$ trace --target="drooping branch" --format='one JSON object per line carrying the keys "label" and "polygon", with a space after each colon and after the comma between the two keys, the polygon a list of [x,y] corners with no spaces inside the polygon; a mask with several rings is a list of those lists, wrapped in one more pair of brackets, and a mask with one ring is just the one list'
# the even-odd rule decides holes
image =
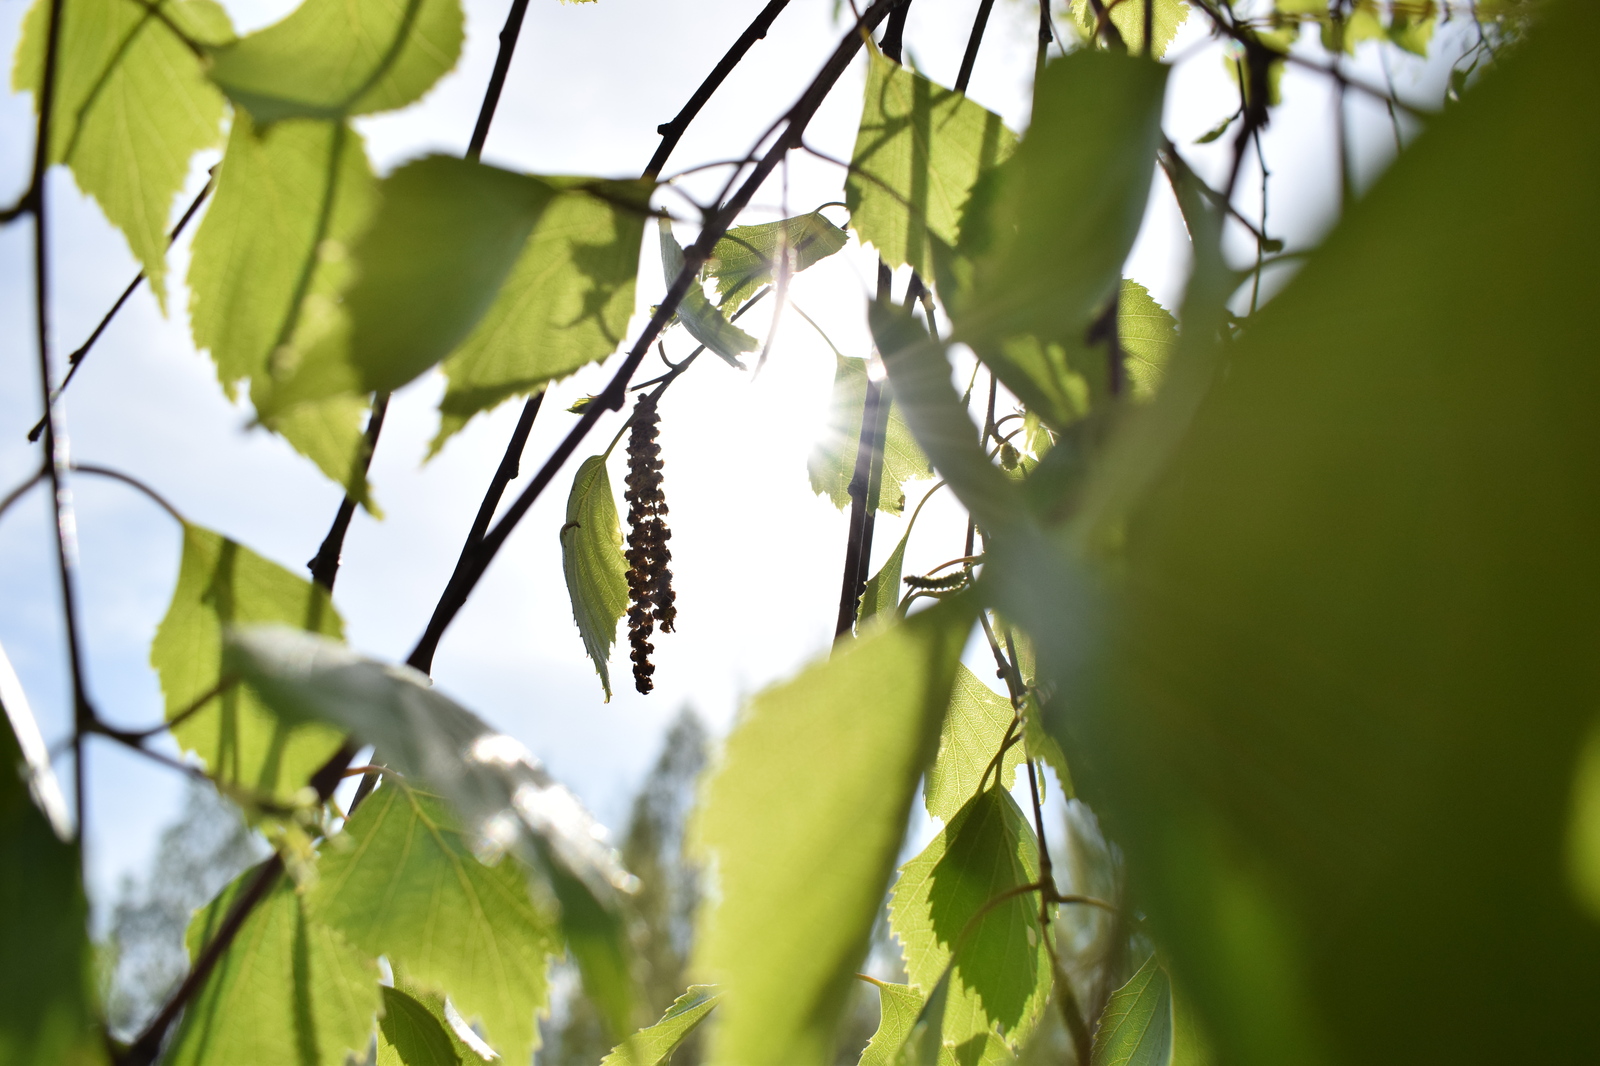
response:
{"label": "drooping branch", "polygon": [[777,123],[783,130],[732,195],[707,217],[697,240],[685,252],[685,264],[608,385],[583,411],[579,420],[472,554],[468,567],[458,570],[442,594],[425,631],[407,662],[414,667],[426,671],[442,636],[511,532],[606,410],[619,410],[625,401],[629,383],[661,331],[666,327],[716,244],[789,150],[799,146],[806,128],[823,101],[863,45],[863,34],[877,28],[898,0],[875,0],[846,34],[807,89]]}

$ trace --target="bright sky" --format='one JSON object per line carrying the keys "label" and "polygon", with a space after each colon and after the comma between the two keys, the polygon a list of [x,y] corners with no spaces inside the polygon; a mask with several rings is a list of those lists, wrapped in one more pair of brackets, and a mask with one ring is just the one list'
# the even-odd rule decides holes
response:
{"label": "bright sky", "polygon": [[[848,516],[809,491],[805,458],[825,425],[834,358],[799,316],[787,316],[768,368],[755,381],[708,357],[665,395],[661,436],[679,608],[678,633],[656,637],[656,692],[644,698],[631,690],[624,638],[611,662],[617,696],[607,705],[572,622],[556,538],[575,461],[521,524],[441,645],[433,672],[439,686],[527,744],[607,822],[620,829],[633,788],[655,756],[664,727],[686,703],[724,731],[744,697],[822,653],[832,640]],[[115,466],[149,482],[188,515],[300,573],[326,532],[341,494],[278,438],[245,429],[249,411],[225,400],[207,356],[194,351],[183,315],[187,242],[175,250],[170,319],[141,290],[88,359],[64,405],[75,460]],[[576,5],[533,0],[484,160],[536,172],[636,176],[659,142],[654,127],[673,116],[763,0],[608,0]],[[474,423],[424,467],[443,379],[431,373],[394,397],[371,475],[386,520],[356,517],[335,594],[353,645],[376,656],[402,659],[425,624],[521,407],[513,402]],[[90,694],[107,720],[131,727],[158,722],[162,703],[147,649],[175,581],[180,539],[172,519],[124,486],[76,478]],[[839,38],[832,0],[796,0],[713,98],[668,163],[669,172],[744,153],[752,139],[794,100]],[[46,498],[37,491],[0,521],[0,636],[52,744],[67,733],[70,714]],[[1270,229],[1297,248],[1317,240],[1337,196],[1331,94],[1319,76],[1291,69],[1264,148],[1276,183]],[[90,745],[89,837],[92,886],[100,906],[123,874],[141,871],[159,830],[176,812],[183,785],[174,775],[104,743]],[[121,238],[58,168],[51,186],[57,358],[78,345],[137,269]],[[467,0],[468,42],[459,66],[415,107],[359,123],[380,172],[425,151],[463,151],[492,62],[506,0]],[[27,222],[0,233],[0,495],[37,465],[24,434],[39,416]],[[1177,40],[1165,129],[1206,175],[1226,166],[1227,144],[1191,145],[1236,105],[1236,95],[1198,15]],[[969,93],[1019,130],[1026,125],[1036,8],[1026,0],[998,0]],[[855,245],[795,280],[792,297],[850,355],[869,351],[862,300],[876,259]],[[1169,190],[1159,181],[1128,271],[1171,308],[1180,295],[1188,253]],[[976,0],[915,0],[906,31],[906,56],[935,81],[953,83]],[[929,504],[906,556],[906,573],[919,573],[961,553],[965,519],[944,492]],[[859,59],[812,123],[807,142],[846,158],[854,139],[865,67]],[[606,365],[554,385],[526,451],[524,473],[536,468],[574,420],[563,408],[610,379]],[[31,154],[31,101],[0,95],[0,201],[22,188]],[[1394,135],[1384,109],[1353,95],[1349,106],[1359,171],[1374,175],[1394,152]],[[788,214],[843,197],[838,168],[795,154],[788,181]],[[1437,101],[1447,64],[1401,61],[1392,70],[1403,96]],[[292,7],[290,0],[224,0],[240,30],[269,23]],[[653,234],[643,253],[638,306],[645,311],[663,291]],[[0,0],[0,51],[11,54],[26,2]],[[900,538],[904,522],[879,516],[873,570]],[[757,197],[750,221],[786,210],[777,180]],[[607,415],[578,457],[603,450],[624,415]],[[1376,85],[1385,75],[1370,47],[1354,68]],[[214,152],[199,159],[182,207],[198,187]],[[675,358],[694,346],[677,330],[666,342]],[[752,334],[765,336],[765,309],[745,319]],[[657,202],[677,212],[683,201],[665,194]],[[611,477],[621,491],[621,448]]]}

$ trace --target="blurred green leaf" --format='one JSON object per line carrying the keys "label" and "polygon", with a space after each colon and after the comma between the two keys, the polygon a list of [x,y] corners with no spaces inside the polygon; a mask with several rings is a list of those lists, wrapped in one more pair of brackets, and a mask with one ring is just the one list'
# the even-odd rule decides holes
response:
{"label": "blurred green leaf", "polygon": [[[837,355],[827,430],[808,458],[807,469],[813,492],[828,496],[835,506],[842,509],[850,505],[849,484],[853,477],[859,445],[868,379],[867,360]],[[882,477],[876,508],[898,516],[905,505],[905,482],[930,477],[929,464],[890,397],[891,407],[885,432]],[[895,588],[886,592],[897,597],[899,576],[895,576]]]}
{"label": "blurred green leaf", "polygon": [[[1576,771],[1600,698],[1595,643],[1600,634],[1600,439],[1595,429],[1599,216],[1592,183],[1600,148],[1570,131],[1600,125],[1600,101],[1589,44],[1600,31],[1600,7],[1553,3],[1525,45],[1415,141],[1239,338],[1149,492],[1124,523],[1112,582],[1049,589],[1059,606],[1028,624],[1069,710],[1054,721],[1086,794],[1126,853],[1142,907],[1224,1062],[1246,1066],[1295,1062],[1425,1061],[1476,1064],[1600,1060],[1600,1033],[1587,1019],[1596,995],[1600,929],[1568,881]],[[1083,614],[1108,597],[1107,629],[1083,672]],[[1139,425],[1140,438],[1173,431],[1152,419]],[[1030,582],[1058,564],[1030,557]]]}
{"label": "blurred green leaf", "polygon": [[305,0],[285,18],[233,43],[211,50],[211,77],[262,125],[293,117],[339,118],[395,109],[419,100],[456,62],[463,42],[463,17],[459,0]]}
{"label": "blurred green leaf", "polygon": [[1426,57],[1437,23],[1437,18],[1433,11],[1433,3],[1421,4],[1413,3],[1414,11],[1408,11],[1397,4],[1391,16],[1391,21],[1387,31],[1388,38],[1401,48],[1416,55]]}
{"label": "blurred green leaf", "polygon": [[210,350],[222,387],[232,400],[240,380],[248,380],[258,416],[368,507],[372,505],[363,472],[362,406],[351,397],[323,398],[340,390],[326,389],[312,409],[286,409],[280,392],[283,380],[305,372],[304,362],[325,368],[348,341],[348,322],[340,301],[351,276],[350,244],[367,223],[375,203],[375,185],[359,135],[337,122],[290,120],[258,129],[244,113],[236,113],[210,206],[195,236],[189,274],[191,326],[196,347]]}
{"label": "blurred green leaf", "polygon": [[[760,345],[756,339],[729,321],[719,309],[710,302],[697,277],[690,284],[677,310],[677,318],[694,338],[737,369],[747,369],[738,358],[740,354],[756,350]],[[658,221],[662,268],[666,283],[670,287],[685,267],[684,253],[673,234],[670,220],[663,218]]]}
{"label": "blurred green leaf", "polygon": [[[233,36],[227,13],[212,0],[168,0],[149,7],[126,0],[77,0],[62,5],[49,162],[68,165],[80,190],[94,198],[114,226],[121,230],[164,312],[168,223],[173,200],[185,183],[194,153],[215,144],[220,136],[224,99],[206,77],[201,60],[173,30],[207,43],[223,43]],[[36,109],[51,0],[37,0],[25,17],[12,75],[12,89],[34,93]]]}
{"label": "blurred green leaf", "polygon": [[[347,943],[342,935],[308,915],[294,881],[283,875],[250,912],[229,947],[184,1012],[162,1060],[164,1066],[226,1066],[245,1063],[295,1063],[304,1066],[345,1066],[347,1054],[365,1055],[381,1003],[376,964]],[[211,903],[196,914],[188,929],[187,944],[193,959],[211,939],[239,894],[260,869],[254,867],[235,880]]]}
{"label": "blurred green leaf", "polygon": [[1243,111],[1235,111],[1210,129],[1195,140],[1194,144],[1205,144],[1214,142],[1223,136],[1237,119],[1241,117]]}
{"label": "blurred green leaf", "polygon": [[[996,756],[1014,716],[1009,699],[995,692],[963,665],[958,667],[950,705],[941,731],[938,753],[928,772],[924,790],[924,800],[928,813],[948,824],[978,791],[980,782]],[[999,780],[1002,788],[1010,790],[1025,752],[1020,742],[1009,748],[1001,762]]]}
{"label": "blurred green leaf", "polygon": [[711,1062],[828,1062],[835,1028],[868,940],[901,841],[917,781],[931,756],[957,662],[973,620],[973,606],[958,597],[857,640],[840,643],[830,659],[757,696],[728,740],[722,765],[706,785],[693,834],[716,865],[721,901],[704,914],[694,959],[695,971],[716,980],[727,998],[712,1038]]}
{"label": "blurred green leaf", "polygon": [[383,1015],[380,1023],[377,1056],[378,1066],[459,1066],[462,1059],[443,1024],[421,1003],[397,988],[385,986],[382,990]]}
{"label": "blurred green leaf", "polygon": [[432,688],[425,674],[360,656],[341,645],[290,629],[266,626],[232,632],[228,647],[229,670],[243,677],[275,714],[287,721],[311,719],[334,723],[375,747],[379,760],[443,796],[456,812],[467,836],[492,848],[518,847],[560,905],[562,932],[579,965],[588,993],[618,1032],[625,1032],[632,1001],[625,938],[616,895],[633,888],[633,880],[620,866],[603,829],[566,788],[553,780],[520,742],[491,728],[475,715]]}
{"label": "blurred green leaf", "polygon": [[0,937],[0,1061],[12,1066],[92,1066],[106,1062],[104,1041],[95,1020],[91,951],[87,933],[88,908],[79,877],[78,844],[61,840],[29,794],[28,767],[9,719],[23,711],[10,696],[0,726],[0,912],[6,916],[4,937]]}
{"label": "blurred green leaf", "polygon": [[716,289],[721,298],[719,309],[723,315],[730,315],[763,285],[773,281],[781,249],[788,248],[792,274],[797,274],[838,251],[847,243],[848,234],[817,211],[768,223],[733,227],[716,244],[704,272],[716,280]]}
{"label": "blurred green leaf", "polygon": [[[185,711],[223,682],[224,633],[232,626],[279,622],[337,638],[342,637],[342,623],[326,591],[211,530],[186,524],[178,576],[171,602],[151,644],[150,662],[159,675],[168,719]],[[172,730],[181,748],[200,757],[212,775],[227,783],[288,799],[301,789],[342,743],[342,733],[317,722],[290,722],[270,712],[249,689],[233,684]]]}
{"label": "blurred green leaf", "polygon": [[1172,1002],[1168,978],[1153,954],[1125,985],[1112,994],[1095,1030],[1091,1066],[1168,1066],[1173,1050]]}
{"label": "blurred green leaf", "polygon": [[[1153,52],[1155,59],[1164,57],[1179,28],[1186,22],[1190,13],[1189,0],[1153,0]],[[1144,52],[1144,0],[1121,0],[1121,2],[1103,4],[1109,11],[1110,20],[1120,33],[1129,53],[1138,54]],[[1092,37],[1097,29],[1097,15],[1089,0],[1072,0],[1072,18],[1086,37]]]}
{"label": "blurred green leaf", "polygon": [[613,1049],[601,1062],[600,1066],[666,1066],[679,1046],[701,1023],[717,1004],[720,996],[715,987],[707,985],[692,985],[672,1003],[659,1021],[635,1034],[626,1042]]}
{"label": "blurred green leaf", "polygon": [[587,653],[599,675],[608,702],[611,695],[608,661],[618,622],[628,608],[629,596],[618,514],[606,466],[606,455],[594,455],[585,460],[577,470],[567,504],[566,522],[560,533],[564,573],[574,616]]}
{"label": "blurred green leaf", "polygon": [[890,925],[903,947],[910,983],[931,992],[949,967],[951,974],[942,1027],[942,1042],[958,1045],[997,1028],[1009,1042],[1024,1040],[1049,1002],[1051,963],[1039,928],[1039,893],[1015,891],[1039,879],[1037,845],[1025,815],[1004,790],[991,787],[970,798],[926,848],[903,866],[890,898]]}
{"label": "blurred green leaf", "polygon": [[978,177],[1011,155],[1017,138],[994,114],[967,99],[965,95],[934,83],[871,49],[862,116],[845,187],[851,228],[893,268],[910,263],[924,278],[933,278],[932,246],[936,241],[952,247],[957,243],[963,208]]}
{"label": "blurred green leaf", "polygon": [[557,193],[537,220],[532,233],[483,318],[442,365],[449,387],[440,402],[441,427],[429,450],[432,455],[473,416],[515,395],[526,395],[614,352],[622,341],[633,311],[640,248],[650,189],[649,183],[566,177],[542,177]]}
{"label": "blurred green leaf", "polygon": [[385,956],[410,982],[448,994],[465,1018],[479,1020],[488,1041],[508,1061],[526,1061],[539,1042],[534,1015],[546,1006],[546,958],[559,947],[550,922],[537,912],[529,894],[527,873],[507,858],[487,866],[472,855],[481,842],[466,838],[440,800],[392,780],[371,794],[344,826],[345,844],[324,848],[318,882],[308,895],[309,911],[370,956]]}
{"label": "blurred green leaf", "polygon": [[[1057,429],[1076,418],[1074,376],[1083,373],[1067,356],[1084,348],[1091,324],[1118,290],[1122,270],[1144,214],[1155,163],[1167,67],[1149,61],[1097,51],[1078,51],[1049,64],[1036,87],[1033,121],[1017,153],[986,180],[963,224],[962,252],[975,258],[971,293],[952,306],[956,340],[968,342],[1014,393]],[[1019,340],[1031,340],[1033,356],[1014,350]]]}

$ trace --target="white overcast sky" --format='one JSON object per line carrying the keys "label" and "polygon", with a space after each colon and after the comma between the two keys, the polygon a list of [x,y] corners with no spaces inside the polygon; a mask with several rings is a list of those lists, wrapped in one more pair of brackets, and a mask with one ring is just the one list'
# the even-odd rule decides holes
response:
{"label": "white overcast sky", "polygon": [[[847,517],[808,489],[805,458],[825,425],[834,359],[798,316],[788,316],[767,369],[756,379],[704,359],[666,395],[661,432],[679,608],[678,633],[656,637],[656,692],[645,698],[632,692],[624,641],[612,658],[615,698],[606,704],[571,619],[556,540],[573,463],[517,529],[442,644],[434,668],[438,685],[526,744],[616,828],[668,722],[686,704],[724,731],[743,698],[823,652],[832,638]],[[174,251],[170,319],[141,290],[90,356],[64,404],[75,460],[115,466],[151,483],[188,515],[300,573],[322,539],[341,494],[280,440],[245,428],[249,411],[229,404],[186,330],[186,241]],[[539,172],[635,176],[657,147],[656,124],[671,119],[764,0],[607,0],[575,5],[533,0],[484,158],[499,165]],[[403,659],[425,623],[521,406],[516,401],[477,421],[423,467],[443,379],[432,373],[395,395],[371,475],[386,520],[359,515],[350,532],[335,596],[354,646],[373,655]],[[162,701],[147,649],[174,583],[180,546],[177,525],[140,496],[115,483],[76,478],[90,694],[106,719],[129,727],[159,721]],[[669,162],[668,172],[740,154],[803,88],[840,36],[833,0],[795,0],[708,104]],[[71,720],[45,496],[36,492],[0,521],[0,641],[13,662],[50,742],[63,737]],[[1330,92],[1317,76],[1290,69],[1265,149],[1274,174],[1273,231],[1298,248],[1316,241],[1337,193]],[[104,744],[90,745],[89,833],[92,885],[101,907],[123,873],[142,871],[157,832],[176,812],[183,786],[171,773]],[[51,184],[56,357],[79,344],[137,269],[123,241],[58,168]],[[380,172],[426,151],[463,151],[495,53],[507,0],[467,0],[467,44],[459,64],[415,107],[358,123]],[[24,435],[40,414],[31,305],[31,236],[25,221],[0,231],[0,494],[22,480],[38,462]],[[1236,105],[1233,89],[1197,15],[1176,42],[1165,129],[1207,174],[1225,165],[1226,144],[1190,144]],[[1037,6],[1027,0],[997,0],[969,93],[1018,129],[1026,127]],[[793,297],[849,355],[868,353],[862,301],[875,259],[855,245],[795,281]],[[906,32],[907,57],[935,81],[952,84],[977,0],[915,0]],[[1128,271],[1172,308],[1181,294],[1187,251],[1170,193],[1159,181]],[[943,494],[928,505],[905,560],[910,574],[961,554],[965,519]],[[858,59],[813,122],[807,142],[848,157],[859,115],[864,63]],[[30,99],[0,95],[0,201],[22,188],[32,150]],[[573,421],[563,408],[610,378],[609,364],[554,385],[526,451],[524,474],[535,468]],[[842,197],[839,171],[796,154],[787,185],[791,213]],[[1374,174],[1393,153],[1393,134],[1383,109],[1351,97],[1361,170]],[[1402,94],[1436,100],[1445,66],[1399,61],[1393,71]],[[293,7],[291,0],[223,0],[241,31],[269,23]],[[657,302],[663,288],[652,235],[641,257],[639,308]],[[26,2],[0,0],[0,52],[12,53]],[[901,537],[903,521],[879,517],[873,569]],[[784,196],[777,180],[758,196],[750,219],[777,217]],[[604,449],[623,415],[609,414],[578,457]],[[200,156],[181,210],[217,153]],[[1377,84],[1384,74],[1373,53],[1357,69]],[[667,338],[674,356],[692,347],[679,330]],[[765,313],[751,312],[751,333],[764,336]]]}

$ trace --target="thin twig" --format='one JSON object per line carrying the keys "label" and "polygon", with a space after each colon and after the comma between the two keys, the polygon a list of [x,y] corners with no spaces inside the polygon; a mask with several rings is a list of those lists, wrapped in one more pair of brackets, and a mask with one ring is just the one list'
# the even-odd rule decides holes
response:
{"label": "thin twig", "polygon": [[757,41],[763,39],[777,17],[787,5],[790,0],[769,0],[769,2],[724,55],[673,120],[657,126],[662,141],[645,169],[644,176],[651,179],[657,176],[689,125],[728,75]]}
{"label": "thin twig", "polygon": [[[955,85],[956,91],[965,93],[968,87],[989,16],[993,6],[993,0],[980,0],[965,49]],[[1049,0],[1041,0],[1041,4],[1047,4]]]}
{"label": "thin twig", "polygon": [[[316,555],[307,563],[313,582],[327,590],[332,590],[341,561],[343,544],[358,503],[347,489],[333,522]],[[365,431],[359,478],[364,481],[368,472],[385,417],[390,396],[386,391],[374,395]]]}
{"label": "thin twig", "polygon": [[10,507],[46,476],[46,471],[42,467],[9,493],[0,502],[0,516],[3,516]]}
{"label": "thin twig", "polygon": [[499,47],[492,73],[480,105],[480,109],[465,155],[466,159],[476,161],[481,156],[509,70],[529,0],[512,0],[507,16],[499,35]]}
{"label": "thin twig", "polygon": [[152,488],[137,478],[117,470],[92,464],[71,464],[70,469],[74,472],[116,480],[137,490],[159,506],[178,522],[186,525],[187,521],[178,509]]}
{"label": "thin twig", "polygon": [[[52,393],[52,405],[57,401],[75,376],[85,357],[141,283],[146,279],[142,269],[127,286],[88,337],[68,358],[68,371],[61,383]],[[169,250],[183,232],[215,187],[216,166],[212,166],[206,183],[169,233],[168,242]],[[43,431],[45,423],[43,418],[28,432],[28,441],[37,441]]]}

